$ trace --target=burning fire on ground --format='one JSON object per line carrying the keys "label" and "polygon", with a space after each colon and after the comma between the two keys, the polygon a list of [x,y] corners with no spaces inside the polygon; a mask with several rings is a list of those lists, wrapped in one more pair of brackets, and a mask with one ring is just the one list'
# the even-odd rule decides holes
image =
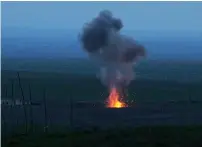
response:
{"label": "burning fire on ground", "polygon": [[107,100],[107,107],[110,108],[120,108],[127,107],[127,104],[123,102],[119,93],[117,89],[116,88],[112,88],[110,92],[110,94]]}

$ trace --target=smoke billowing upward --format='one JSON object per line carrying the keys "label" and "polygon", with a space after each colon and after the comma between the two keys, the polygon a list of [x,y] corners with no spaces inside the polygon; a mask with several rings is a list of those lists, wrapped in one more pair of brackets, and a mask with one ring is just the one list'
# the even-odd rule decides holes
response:
{"label": "smoke billowing upward", "polygon": [[97,63],[100,69],[98,76],[103,84],[109,87],[114,86],[118,87],[127,86],[134,78],[133,64],[141,57],[145,56],[145,50],[143,46],[139,44],[132,38],[121,34],[121,30],[123,26],[121,19],[114,17],[112,13],[108,10],[104,10],[99,13],[97,17],[96,17],[86,24],[84,26],[81,34],[80,35],[80,40],[82,47],[87,53],[92,60]]}

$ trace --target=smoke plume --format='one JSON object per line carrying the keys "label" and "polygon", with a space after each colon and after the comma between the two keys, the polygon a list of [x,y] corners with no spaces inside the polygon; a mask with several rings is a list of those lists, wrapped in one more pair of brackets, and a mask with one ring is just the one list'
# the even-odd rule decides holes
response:
{"label": "smoke plume", "polygon": [[99,13],[97,17],[96,17],[86,24],[84,26],[80,35],[80,42],[84,50],[94,62],[96,62],[101,69],[97,75],[100,79],[102,83],[108,87],[121,85],[122,86],[127,86],[134,78],[133,64],[141,57],[145,56],[145,50],[143,46],[137,42],[132,38],[128,36],[121,34],[121,30],[123,26],[121,19],[114,17],[112,13],[108,10],[104,10]]}

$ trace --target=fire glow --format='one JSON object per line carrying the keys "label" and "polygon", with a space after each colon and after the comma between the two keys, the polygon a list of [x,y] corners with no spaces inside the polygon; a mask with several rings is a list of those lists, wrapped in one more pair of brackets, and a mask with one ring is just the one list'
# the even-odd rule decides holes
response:
{"label": "fire glow", "polygon": [[107,107],[110,108],[120,108],[127,107],[127,104],[121,101],[121,97],[119,93],[116,88],[112,88],[110,92],[110,94],[107,101]]}

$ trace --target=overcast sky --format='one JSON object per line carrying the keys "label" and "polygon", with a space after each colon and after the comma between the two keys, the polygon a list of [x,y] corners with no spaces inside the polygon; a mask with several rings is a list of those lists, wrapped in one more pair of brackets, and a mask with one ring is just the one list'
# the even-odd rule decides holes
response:
{"label": "overcast sky", "polygon": [[80,29],[82,25],[93,17],[97,15],[100,10],[107,9],[111,10],[115,16],[119,17],[123,20],[125,28],[129,29],[160,30],[187,30],[202,31],[202,2],[2,2],[2,27],[22,27],[48,29]]}

